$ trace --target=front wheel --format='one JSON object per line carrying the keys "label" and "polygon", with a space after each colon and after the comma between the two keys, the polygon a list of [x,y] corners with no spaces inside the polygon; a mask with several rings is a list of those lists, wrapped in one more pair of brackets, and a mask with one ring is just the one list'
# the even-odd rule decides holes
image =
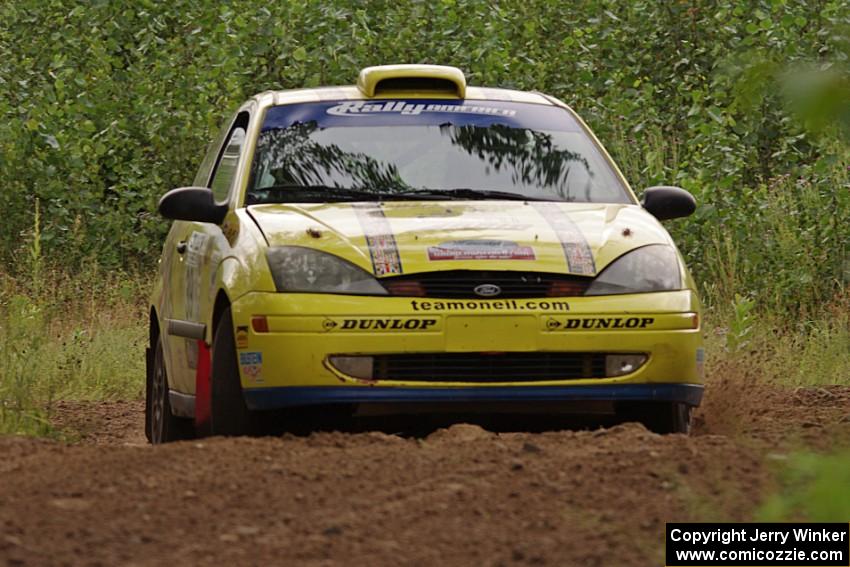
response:
{"label": "front wheel", "polygon": [[235,436],[247,435],[253,432],[255,417],[245,405],[239,372],[231,311],[228,307],[221,317],[214,334],[212,353],[211,384],[211,405],[210,426],[212,435]]}
{"label": "front wheel", "polygon": [[618,410],[618,414],[626,421],[636,421],[642,423],[648,430],[661,434],[675,433],[690,434],[692,407],[687,404],[678,402],[648,402],[639,404],[628,404]]}

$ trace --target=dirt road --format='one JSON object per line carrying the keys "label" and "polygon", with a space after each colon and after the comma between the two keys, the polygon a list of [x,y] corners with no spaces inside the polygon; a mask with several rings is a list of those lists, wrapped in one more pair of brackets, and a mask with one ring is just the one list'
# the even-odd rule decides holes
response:
{"label": "dirt road", "polygon": [[20,438],[0,438],[0,565],[313,565],[662,565],[665,521],[748,520],[772,482],[771,464],[801,444],[821,449],[850,444],[850,388],[779,389],[731,379],[712,383],[692,437],[653,435],[635,423],[592,431],[571,431],[492,433],[475,425],[458,424],[422,437],[405,438],[378,432],[352,433],[331,432],[256,439],[207,439],[158,447],[147,446],[142,435],[142,407],[140,403],[61,404],[57,412],[57,424],[80,433],[81,441],[71,444]]}

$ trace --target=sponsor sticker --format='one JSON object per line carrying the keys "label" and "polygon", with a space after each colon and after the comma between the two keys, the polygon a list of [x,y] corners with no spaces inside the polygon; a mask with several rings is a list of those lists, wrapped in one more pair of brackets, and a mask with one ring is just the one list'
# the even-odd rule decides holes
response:
{"label": "sponsor sticker", "polygon": [[531,204],[547,222],[556,234],[562,246],[570,273],[581,275],[595,275],[596,271],[592,252],[583,234],[569,216],[556,206],[542,202],[532,202]]}
{"label": "sponsor sticker", "polygon": [[195,321],[200,320],[200,298],[203,291],[201,277],[202,265],[209,251],[210,236],[198,231],[192,233],[188,240],[185,255],[185,302],[188,320]]}
{"label": "sponsor sticker", "polygon": [[378,204],[356,203],[352,205],[365,236],[373,267],[374,275],[402,274],[402,266],[400,256],[392,230],[382,208]]}
{"label": "sponsor sticker", "polygon": [[536,260],[534,250],[529,246],[522,246],[515,242],[502,240],[463,240],[443,243],[427,248],[428,260],[435,261],[468,260]]}
{"label": "sponsor sticker", "polygon": [[514,299],[494,300],[411,300],[411,308],[415,311],[460,311],[475,312],[496,311],[546,311],[565,312],[570,310],[569,302],[559,300],[518,300]]}
{"label": "sponsor sticker", "polygon": [[553,106],[512,102],[509,95],[502,100],[399,99],[393,100],[348,100],[348,93],[340,90],[338,100],[323,102],[306,102],[270,107],[266,113],[262,128],[263,133],[273,130],[314,122],[319,128],[338,127],[354,127],[380,125],[409,125],[440,126],[447,123],[457,126],[467,125],[485,127],[499,124],[519,128],[581,132],[580,125],[561,109]]}
{"label": "sponsor sticker", "polygon": [[701,347],[696,349],[696,365],[697,373],[700,378],[704,378],[705,370],[705,349]]}
{"label": "sponsor sticker", "polygon": [[249,347],[248,346],[249,330],[248,326],[237,326],[236,333],[236,346],[240,349]]}
{"label": "sponsor sticker", "polygon": [[435,318],[380,317],[351,317],[349,318],[327,318],[323,323],[323,327],[326,331],[333,332],[337,331],[346,332],[418,332],[439,330],[439,319]]}
{"label": "sponsor sticker", "polygon": [[402,101],[374,102],[362,101],[346,101],[326,109],[327,114],[334,116],[359,116],[372,115],[378,113],[393,113],[408,116],[426,113],[444,113],[467,114],[514,117],[518,111],[508,108],[479,104],[468,105],[433,103],[427,104]]}
{"label": "sponsor sticker", "polygon": [[264,382],[262,375],[262,371],[263,361],[261,352],[243,352],[239,354],[239,360],[241,371],[248,381],[254,383],[260,383]]}
{"label": "sponsor sticker", "polygon": [[557,318],[551,317],[546,319],[544,324],[546,331],[600,330],[628,330],[643,329],[652,327],[655,322],[655,317],[591,317]]}

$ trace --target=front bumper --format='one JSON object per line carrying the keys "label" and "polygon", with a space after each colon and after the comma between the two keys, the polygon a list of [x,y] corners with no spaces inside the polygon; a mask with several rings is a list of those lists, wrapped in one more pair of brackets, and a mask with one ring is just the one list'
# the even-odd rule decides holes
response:
{"label": "front bumper", "polygon": [[426,403],[450,404],[504,402],[637,402],[644,401],[667,402],[678,402],[693,406],[699,406],[703,393],[703,386],[694,384],[624,384],[620,385],[580,386],[540,386],[472,388],[422,388],[418,387],[400,388],[376,387],[298,387],[254,388],[245,390],[245,401],[251,410],[268,410],[289,407],[332,404],[358,404],[381,403],[389,404]]}
{"label": "front bumper", "polygon": [[[455,400],[457,396],[490,396],[492,400],[520,396],[578,396],[583,395],[647,399],[694,400],[693,394],[661,394],[674,384],[695,387],[702,383],[702,349],[698,300],[690,290],[616,296],[555,298],[534,300],[452,300],[307,294],[249,293],[233,302],[232,307],[242,383],[247,402],[253,407],[270,407],[265,403],[291,405],[287,400],[312,398],[354,402],[387,396],[386,401],[437,398],[443,401]],[[649,360],[637,370],[621,377],[557,379],[541,381],[494,382],[363,380],[343,374],[327,363],[330,355],[371,355],[405,353],[482,353],[486,352],[557,352],[645,353]],[[259,333],[252,327],[252,317],[264,316],[268,330]],[[622,386],[647,384],[649,389],[631,390]],[[488,394],[474,393],[483,390],[493,390]]]}

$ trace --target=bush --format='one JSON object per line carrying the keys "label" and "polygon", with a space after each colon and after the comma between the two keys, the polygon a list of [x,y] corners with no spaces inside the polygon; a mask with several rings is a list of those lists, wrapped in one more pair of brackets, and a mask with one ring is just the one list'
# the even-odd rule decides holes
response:
{"label": "bush", "polygon": [[166,224],[153,213],[157,198],[167,189],[190,183],[208,140],[227,111],[251,94],[267,89],[352,83],[360,67],[393,62],[445,63],[463,68],[471,83],[544,90],[571,103],[600,135],[637,188],[661,182],[679,184],[695,193],[701,204],[694,219],[671,225],[710,302],[727,306],[738,292],[752,297],[760,307],[810,311],[846,286],[849,209],[846,147],[835,142],[841,130],[821,118],[821,133],[805,130],[785,106],[778,89],[780,70],[795,62],[830,64],[839,81],[846,79],[850,10],[845,0],[797,0],[658,2],[646,0],[589,2],[446,0],[428,3],[375,0],[359,4],[338,0],[319,3],[238,1],[225,3],[169,2],[73,2],[69,0],[20,0],[0,5],[0,51],[11,55],[0,59],[0,211],[0,256],[18,270],[21,237],[32,225],[36,199],[42,204],[44,254],[67,266],[96,262],[108,267],[147,267],[158,254]]}

